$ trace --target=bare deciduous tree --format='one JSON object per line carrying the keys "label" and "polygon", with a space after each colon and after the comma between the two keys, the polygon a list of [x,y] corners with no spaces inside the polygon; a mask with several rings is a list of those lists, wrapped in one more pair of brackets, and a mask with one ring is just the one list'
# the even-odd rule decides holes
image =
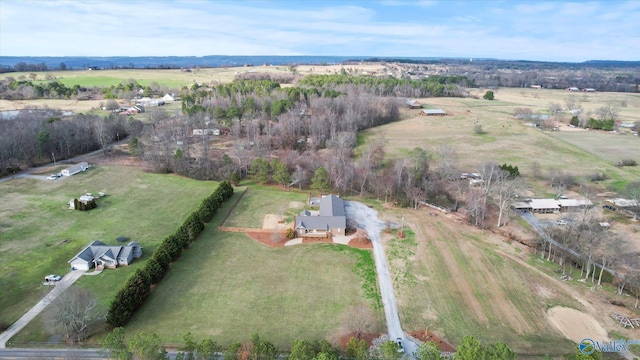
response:
{"label": "bare deciduous tree", "polygon": [[56,331],[62,331],[66,339],[71,343],[80,342],[86,339],[89,334],[90,328],[98,322],[103,320],[106,315],[106,311],[98,302],[95,296],[88,290],[72,286],[54,300],[50,305],[50,310],[48,313],[48,318],[52,328]]}
{"label": "bare deciduous tree", "polygon": [[522,182],[520,178],[510,178],[509,173],[505,171],[502,171],[498,174],[498,178],[494,187],[494,192],[499,210],[499,214],[497,222],[497,228],[503,225],[502,219],[504,212],[508,210],[512,202],[522,187]]}
{"label": "bare deciduous tree", "polygon": [[343,325],[346,332],[354,335],[357,340],[362,339],[364,334],[376,330],[377,326],[375,316],[368,305],[363,303],[359,303],[346,308],[343,319]]}

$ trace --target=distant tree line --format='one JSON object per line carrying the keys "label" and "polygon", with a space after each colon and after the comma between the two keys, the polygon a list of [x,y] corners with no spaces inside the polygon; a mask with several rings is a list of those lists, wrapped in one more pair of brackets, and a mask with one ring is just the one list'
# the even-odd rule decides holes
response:
{"label": "distant tree line", "polygon": [[77,114],[70,116],[63,116],[60,111],[47,108],[39,109],[35,108],[21,111],[14,120],[0,120],[0,173],[4,174],[14,172],[23,167],[29,167],[39,164],[63,160],[81,154],[100,149],[106,149],[109,144],[130,134],[137,134],[142,130],[143,124],[137,120],[129,119],[112,115],[106,117],[94,115]]}

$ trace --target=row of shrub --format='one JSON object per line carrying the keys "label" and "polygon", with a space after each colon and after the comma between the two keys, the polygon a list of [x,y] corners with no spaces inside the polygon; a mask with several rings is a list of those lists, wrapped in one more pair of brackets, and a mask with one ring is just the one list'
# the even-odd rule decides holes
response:
{"label": "row of shrub", "polygon": [[233,195],[233,188],[228,181],[223,181],[211,195],[204,199],[198,208],[188,216],[181,226],[172,234],[165,238],[142,269],[138,269],[128,280],[116,295],[110,306],[107,317],[107,323],[114,327],[125,326],[133,315],[143,304],[150,293],[152,284],[157,284],[162,280],[169,268],[170,263],[178,259],[184,249],[188,247],[199,235],[205,228],[204,224],[210,222],[213,217],[223,203]]}

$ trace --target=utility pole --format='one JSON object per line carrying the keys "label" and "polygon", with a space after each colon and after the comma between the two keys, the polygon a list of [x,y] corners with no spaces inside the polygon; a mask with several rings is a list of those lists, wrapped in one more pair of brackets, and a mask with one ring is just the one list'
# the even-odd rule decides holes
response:
{"label": "utility pole", "polygon": [[405,218],[403,215],[402,219],[402,223],[399,235],[399,237],[403,237],[403,231],[405,222]]}
{"label": "utility pole", "polygon": [[428,337],[429,318],[431,304],[431,300],[428,301],[428,306],[427,311],[425,323],[425,338]]}

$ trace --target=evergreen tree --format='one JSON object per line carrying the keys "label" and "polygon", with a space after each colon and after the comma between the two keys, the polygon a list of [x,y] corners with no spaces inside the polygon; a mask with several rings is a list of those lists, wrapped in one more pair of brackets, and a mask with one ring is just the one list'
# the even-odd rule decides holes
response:
{"label": "evergreen tree", "polygon": [[329,190],[329,179],[327,171],[324,167],[319,167],[315,172],[312,181],[311,188],[316,189],[324,193]]}

